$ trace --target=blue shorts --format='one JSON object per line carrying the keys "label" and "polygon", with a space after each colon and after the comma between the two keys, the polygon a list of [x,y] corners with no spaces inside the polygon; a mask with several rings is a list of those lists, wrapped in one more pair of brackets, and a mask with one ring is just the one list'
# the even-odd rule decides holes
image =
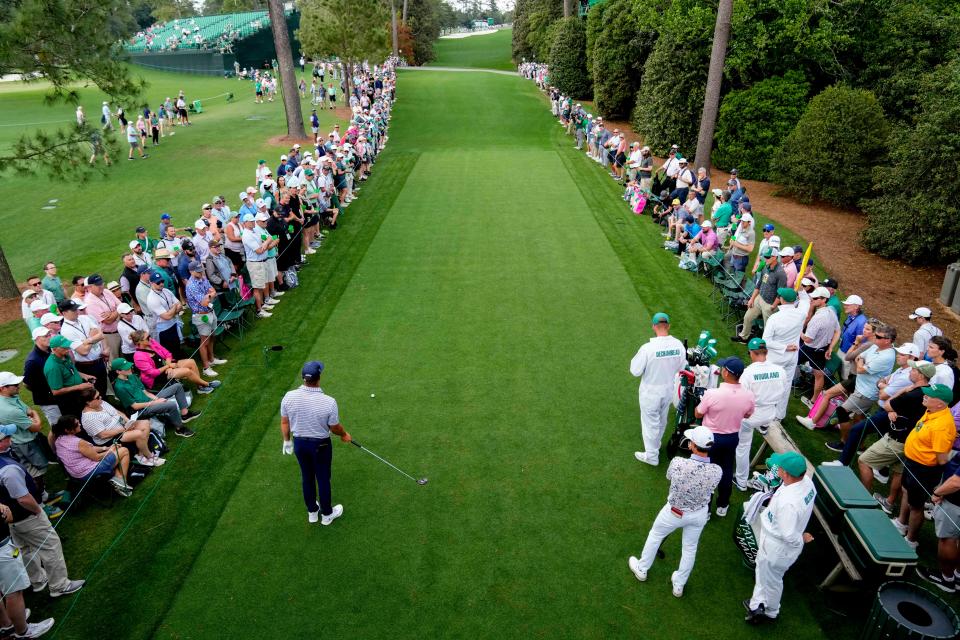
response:
{"label": "blue shorts", "polygon": [[91,478],[99,476],[111,476],[117,463],[117,457],[115,452],[111,452],[101,460],[95,468],[80,480],[84,483],[88,482]]}

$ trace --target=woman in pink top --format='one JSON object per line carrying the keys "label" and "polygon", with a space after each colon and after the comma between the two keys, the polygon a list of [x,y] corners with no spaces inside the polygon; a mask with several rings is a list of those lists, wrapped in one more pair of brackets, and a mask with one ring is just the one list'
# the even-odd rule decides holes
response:
{"label": "woman in pink top", "polygon": [[722,475],[718,486],[716,515],[721,518],[727,514],[732,490],[736,451],[743,420],[753,414],[755,407],[755,400],[752,392],[741,387],[738,380],[746,367],[740,358],[733,356],[717,362],[723,382],[715,389],[708,389],[704,393],[701,401],[695,410],[695,417],[702,420],[702,424],[710,429],[714,435],[714,444],[710,452],[710,460],[721,467]]}
{"label": "woman in pink top", "polygon": [[51,427],[52,436],[57,456],[64,468],[70,476],[85,483],[93,477],[113,475],[109,481],[114,490],[123,497],[129,497],[133,491],[126,482],[130,458],[129,450],[125,447],[96,446],[76,436],[82,427],[79,421],[75,416],[61,416]]}
{"label": "woman in pink top", "polygon": [[148,333],[144,331],[137,331],[130,334],[130,340],[136,348],[133,357],[134,364],[140,373],[141,380],[146,388],[155,389],[164,386],[168,379],[186,380],[195,384],[200,394],[210,393],[220,385],[219,381],[206,382],[200,375],[196,361],[192,359],[172,360],[172,354],[155,340],[151,339]]}

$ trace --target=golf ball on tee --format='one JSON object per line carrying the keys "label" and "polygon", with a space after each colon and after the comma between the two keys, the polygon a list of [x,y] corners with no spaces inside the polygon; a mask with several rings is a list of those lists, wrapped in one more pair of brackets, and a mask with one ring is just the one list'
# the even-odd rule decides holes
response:
{"label": "golf ball on tee", "polygon": [[371,393],[370,396],[372,398],[376,397],[375,396],[375,394]]}

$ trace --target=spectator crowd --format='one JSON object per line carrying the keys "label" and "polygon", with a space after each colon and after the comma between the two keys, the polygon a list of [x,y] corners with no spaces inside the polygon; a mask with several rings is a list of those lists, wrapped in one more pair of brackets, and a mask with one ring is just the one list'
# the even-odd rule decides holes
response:
{"label": "spectator crowd", "polygon": [[[201,206],[198,217],[178,226],[172,213],[160,213],[155,235],[145,226],[137,226],[112,275],[77,275],[64,283],[55,260],[42,264],[43,276],[29,276],[20,307],[33,344],[21,374],[0,371],[0,579],[5,583],[6,613],[0,607],[0,627],[40,636],[54,621],[27,625],[21,594],[30,585],[35,593],[48,588],[53,598],[80,590],[84,581],[68,579],[60,541],[50,521],[60,517],[64,492],[49,491],[44,478],[51,463],[61,465],[74,495],[101,486],[123,497],[130,496],[138,479],[165,462],[166,437],[196,435],[186,424],[200,416],[191,409],[194,394],[212,394],[220,385],[217,368],[228,363],[216,353],[217,339],[225,333],[272,317],[286,292],[299,285],[299,272],[321,247],[324,236],[336,229],[385,146],[395,91],[395,75],[392,60],[382,65],[361,65],[356,69],[352,117],[342,132],[338,124],[325,136],[317,132],[308,150],[295,143],[274,168],[263,159],[251,171],[252,184],[239,193],[232,208],[221,194]],[[19,393],[26,386],[33,400],[28,405]],[[43,417],[51,429],[44,435]]]}

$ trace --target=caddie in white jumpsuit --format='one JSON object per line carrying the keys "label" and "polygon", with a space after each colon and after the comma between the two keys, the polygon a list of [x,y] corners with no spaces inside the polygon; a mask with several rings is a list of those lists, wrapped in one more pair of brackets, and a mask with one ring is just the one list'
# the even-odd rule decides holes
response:
{"label": "caddie in white jumpsuit", "polygon": [[669,413],[669,409],[675,389],[675,376],[686,366],[686,357],[683,343],[669,335],[669,317],[664,313],[655,313],[652,319],[652,325],[655,336],[641,347],[630,363],[630,371],[633,376],[642,378],[639,389],[642,434],[645,452],[635,451],[636,460],[655,466],[659,464],[659,452]]}
{"label": "caddie in white jumpsuit", "polygon": [[742,421],[736,453],[736,463],[734,477],[734,485],[743,492],[747,489],[746,483],[749,475],[750,452],[754,429],[759,429],[763,435],[768,424],[777,419],[777,407],[783,395],[784,386],[789,391],[785,370],[780,366],[768,361],[766,343],[761,338],[752,338],[748,343],[751,364],[746,367],[740,378],[740,385],[754,394],[755,406],[753,414]]}
{"label": "caddie in white jumpsuit", "polygon": [[813,511],[816,491],[812,481],[808,476],[806,460],[797,452],[790,451],[776,454],[767,459],[768,467],[776,466],[782,483],[772,497],[768,506],[759,516],[758,552],[756,558],[755,585],[751,599],[742,601],[747,613],[745,620],[754,624],[775,619],[779,615],[784,575],[800,555],[805,542],[804,532]]}
{"label": "caddie in white jumpsuit", "polygon": [[650,529],[640,559],[632,556],[628,559],[628,565],[638,580],[645,581],[663,540],[678,528],[682,529],[682,551],[678,569],[671,577],[674,596],[681,597],[694,565],[700,536],[705,525],[709,519],[709,506],[713,493],[720,481],[722,470],[719,465],[710,462],[709,452],[713,444],[713,434],[710,429],[701,425],[684,431],[691,454],[690,458],[675,457],[670,462],[666,475],[671,484],[667,502],[659,512]]}
{"label": "caddie in white jumpsuit", "polygon": [[764,323],[763,339],[767,348],[767,361],[784,369],[787,381],[777,406],[775,419],[780,422],[786,415],[788,402],[798,362],[800,336],[806,316],[806,311],[796,307],[797,293],[791,288],[782,288],[777,290],[779,303],[776,311]]}

